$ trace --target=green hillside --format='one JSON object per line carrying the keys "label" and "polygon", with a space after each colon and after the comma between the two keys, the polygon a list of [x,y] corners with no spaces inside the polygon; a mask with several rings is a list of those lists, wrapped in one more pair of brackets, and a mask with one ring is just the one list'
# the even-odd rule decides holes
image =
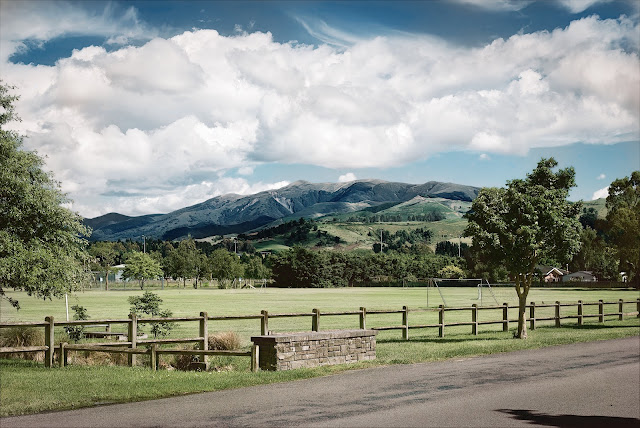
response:
{"label": "green hillside", "polygon": [[606,204],[606,200],[605,198],[601,198],[596,200],[590,201],[584,201],[583,203],[583,207],[587,209],[591,208],[595,209],[598,214],[598,218],[605,218],[607,214]]}
{"label": "green hillside", "polygon": [[[316,222],[317,229],[308,232],[305,240],[295,244],[310,248],[337,250],[335,251],[371,250],[374,244],[380,241],[380,230],[394,234],[402,230],[409,232],[419,229],[428,229],[433,233],[429,246],[434,250],[437,243],[448,240],[458,242],[467,224],[466,219],[455,217],[433,222],[413,221],[366,223],[364,222],[349,222],[339,221],[333,216],[329,219],[324,219]],[[252,240],[254,247],[259,251],[280,251],[289,248],[293,245],[287,238],[292,232],[286,232],[268,238]],[[469,238],[462,238],[462,242],[470,243]],[[318,233],[323,234],[324,238],[318,238]],[[339,238],[339,242],[334,241],[335,237]],[[253,239],[250,234],[248,239]]]}

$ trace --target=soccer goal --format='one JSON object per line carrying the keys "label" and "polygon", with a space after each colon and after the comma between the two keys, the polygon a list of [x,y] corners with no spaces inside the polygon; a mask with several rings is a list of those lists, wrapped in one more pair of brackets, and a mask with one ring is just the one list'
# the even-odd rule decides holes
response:
{"label": "soccer goal", "polygon": [[479,279],[458,279],[436,278],[430,278],[427,288],[427,306],[429,306],[429,288],[435,287],[437,290],[444,305],[447,306],[447,303],[440,287],[440,286],[449,287],[476,287],[478,292],[477,298],[480,302],[480,306],[483,306],[483,289],[488,289],[489,292],[496,305],[499,305],[496,297],[490,284],[487,280],[478,278]]}

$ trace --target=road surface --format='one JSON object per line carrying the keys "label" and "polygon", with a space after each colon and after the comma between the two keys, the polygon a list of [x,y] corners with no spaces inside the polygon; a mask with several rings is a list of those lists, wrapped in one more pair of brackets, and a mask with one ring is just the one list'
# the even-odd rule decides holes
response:
{"label": "road surface", "polygon": [[479,357],[409,365],[399,365],[352,371],[328,377],[155,400],[1,419],[0,427],[77,427],[262,426],[402,427],[409,426],[487,426],[591,426],[640,427],[640,336],[622,339],[567,345]]}

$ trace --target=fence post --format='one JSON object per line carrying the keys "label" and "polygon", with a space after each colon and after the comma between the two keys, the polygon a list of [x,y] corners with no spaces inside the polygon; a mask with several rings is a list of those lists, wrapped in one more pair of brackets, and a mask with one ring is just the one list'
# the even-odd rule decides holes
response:
{"label": "fence post", "polygon": [[[207,312],[200,312],[200,316],[201,318],[199,322],[199,334],[201,338],[200,347],[201,350],[208,350],[208,316]],[[204,371],[208,370],[208,364],[205,353],[199,356],[202,364],[204,364]]]}
{"label": "fence post", "polygon": [[471,312],[472,318],[472,334],[477,336],[478,334],[478,308],[477,304],[473,303]]}
{"label": "fence post", "polygon": [[509,330],[508,308],[508,303],[503,303],[503,331],[506,332]]}
{"label": "fence post", "polygon": [[619,313],[619,320],[622,321],[623,319],[623,303],[624,303],[623,299],[619,299],[618,305]]}
{"label": "fence post", "polygon": [[158,356],[157,351],[157,343],[152,343],[149,351],[150,353],[150,367],[152,371],[156,371],[158,366],[158,362],[157,357]]}
{"label": "fence post", "polygon": [[603,300],[599,300],[599,322],[603,323],[604,321],[604,304]]}
{"label": "fence post", "polygon": [[557,301],[555,303],[555,327],[559,327],[561,326],[560,317],[560,303],[561,302]]}
{"label": "fence post", "polygon": [[[137,346],[137,317],[135,313],[130,313],[129,316],[130,320],[128,326],[128,341],[131,342],[130,348],[135,349]],[[135,366],[136,362],[136,354],[128,354],[128,365],[131,367]]]}
{"label": "fence post", "polygon": [[640,318],[640,298],[638,298],[637,301],[637,318]]}
{"label": "fence post", "polygon": [[59,365],[61,367],[65,367],[67,364],[67,352],[68,352],[66,348],[67,343],[65,342],[61,342],[60,344]]}
{"label": "fence post", "polygon": [[444,305],[439,305],[439,337],[444,337],[445,329],[444,318],[444,314],[445,310]]}
{"label": "fence post", "polygon": [[[360,329],[366,329],[366,308],[364,307],[360,307],[359,322],[360,320]],[[640,300],[639,298],[638,302],[639,308],[640,306]]]}
{"label": "fence post", "polygon": [[253,372],[257,372],[259,368],[259,346],[254,344],[251,349],[251,371]]}
{"label": "fence post", "polygon": [[403,330],[402,331],[402,336],[403,340],[408,340],[409,338],[409,331],[408,316],[409,310],[407,306],[403,306],[402,319]]}
{"label": "fence post", "polygon": [[53,316],[45,317],[45,322],[48,323],[45,327],[45,344],[48,348],[45,352],[45,357],[44,364],[45,362],[45,367],[50,368],[53,366],[54,350],[54,329],[55,325]]}
{"label": "fence post", "polygon": [[319,310],[314,308],[312,311],[313,315],[312,316],[312,331],[317,332],[319,331],[319,324],[320,312]]}
{"label": "fence post", "polygon": [[530,321],[530,328],[531,330],[535,330],[536,326],[535,311],[535,302],[531,302],[530,305],[530,317],[529,315]]}
{"label": "fence post", "polygon": [[267,335],[269,334],[268,323],[268,311],[262,309],[261,314],[262,315],[261,322],[261,335]]}
{"label": "fence post", "polygon": [[583,324],[583,304],[582,300],[578,300],[578,326],[582,326]]}

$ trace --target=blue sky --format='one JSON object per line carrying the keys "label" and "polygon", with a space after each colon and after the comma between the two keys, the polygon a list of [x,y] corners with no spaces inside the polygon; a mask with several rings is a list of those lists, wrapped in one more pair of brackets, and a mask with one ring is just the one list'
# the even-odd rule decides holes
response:
{"label": "blue sky", "polygon": [[46,164],[75,203],[71,207],[88,218],[113,211],[133,215],[170,211],[225,193],[248,194],[279,187],[297,180],[320,182],[373,178],[414,183],[436,180],[479,186],[499,186],[530,171],[541,157],[555,156],[561,167],[574,166],[578,184],[570,196],[574,200],[606,195],[607,184],[640,168],[640,85],[638,1],[557,0],[541,1],[472,0],[399,2],[262,2],[150,2],[53,2],[1,0],[0,5],[0,76],[22,97],[16,106],[23,121],[11,125],[26,136],[25,147],[46,156]]}

